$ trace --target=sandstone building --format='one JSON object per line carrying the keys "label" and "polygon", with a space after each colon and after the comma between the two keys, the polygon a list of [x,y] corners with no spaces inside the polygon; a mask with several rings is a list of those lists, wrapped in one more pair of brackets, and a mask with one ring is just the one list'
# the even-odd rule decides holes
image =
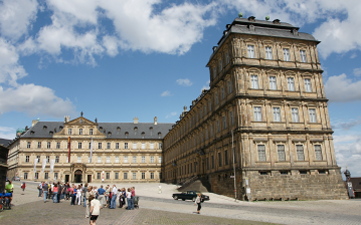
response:
{"label": "sandstone building", "polygon": [[322,71],[317,51],[318,41],[310,34],[299,32],[299,28],[278,20],[265,21],[248,18],[237,18],[227,26],[217,46],[213,47],[213,52],[207,65],[210,71],[210,90],[204,90],[198,98],[193,101],[189,110],[185,108],[179,120],[174,124],[158,124],[156,120],[152,123],[140,123],[136,120],[132,123],[100,123],[91,121],[81,116],[73,120],[67,119],[63,122],[50,122],[34,121],[33,125],[12,142],[9,147],[9,177],[16,176],[30,180],[56,180],[76,182],[157,182],[161,181],[186,185],[191,183],[202,182],[210,191],[244,200],[287,199],[337,199],[348,198],[336,160],[326,98],[322,78]]}
{"label": "sandstone building", "polygon": [[19,176],[22,180],[75,182],[79,183],[92,182],[159,182],[161,178],[162,150],[162,144],[164,136],[169,130],[172,124],[158,123],[156,117],[153,123],[140,123],[136,117],[133,123],[100,123],[91,121],[82,116],[71,121],[67,116],[63,122],[33,121],[32,126],[19,135],[9,146],[8,177]]}
{"label": "sandstone building", "polygon": [[322,71],[317,51],[318,41],[310,34],[299,32],[299,28],[278,20],[270,21],[256,20],[254,16],[247,18],[236,18],[232,23],[227,25],[222,37],[215,47],[208,63],[210,74],[210,89],[205,91],[193,102],[189,111],[185,110],[170,132],[164,137],[164,178],[166,182],[187,184],[199,179],[213,192],[224,194],[240,199],[256,200],[273,199],[336,199],[347,198],[339,168],[336,163],[332,134],[322,76]]}

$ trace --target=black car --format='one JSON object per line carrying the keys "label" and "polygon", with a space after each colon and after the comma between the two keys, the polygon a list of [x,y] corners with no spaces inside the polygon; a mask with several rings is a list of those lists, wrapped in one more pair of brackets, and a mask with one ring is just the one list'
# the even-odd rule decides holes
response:
{"label": "black car", "polygon": [[[194,203],[195,201],[199,192],[193,191],[184,191],[186,192],[178,193],[174,193],[172,196],[173,199],[176,200],[180,199],[184,201],[187,200],[192,200]],[[201,194],[201,201],[208,201],[210,200],[209,196]]]}

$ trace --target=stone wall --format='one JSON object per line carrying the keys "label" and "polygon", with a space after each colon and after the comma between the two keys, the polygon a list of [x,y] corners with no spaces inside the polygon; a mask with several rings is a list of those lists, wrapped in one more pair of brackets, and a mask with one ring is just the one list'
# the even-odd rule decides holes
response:
{"label": "stone wall", "polygon": [[297,170],[289,171],[287,175],[286,172],[274,171],[260,173],[259,171],[251,171],[247,172],[249,179],[249,183],[251,190],[251,200],[309,200],[332,199],[348,199],[347,195],[347,191],[341,178],[340,170],[330,170],[325,171],[311,170],[304,174],[302,174]]}

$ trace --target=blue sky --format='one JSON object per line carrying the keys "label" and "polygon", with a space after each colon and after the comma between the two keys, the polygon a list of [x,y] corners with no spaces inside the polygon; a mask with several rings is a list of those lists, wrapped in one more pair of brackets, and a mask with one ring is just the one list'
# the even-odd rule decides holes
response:
{"label": "blue sky", "polygon": [[330,100],[329,111],[334,133],[335,148],[338,165],[342,167],[342,173],[347,166],[353,176],[361,176],[360,162],[361,158],[361,115],[361,63],[361,13],[361,2],[357,0],[336,1],[322,0],[203,0],[193,1],[169,0],[17,0],[0,0],[0,138],[15,138],[16,129],[31,125],[31,121],[38,118],[43,121],[61,121],[66,115],[77,118],[82,110],[85,117],[91,120],[97,118],[99,122],[130,122],[137,116],[140,122],[151,122],[156,115],[159,122],[176,122],[184,106],[190,107],[191,101],[197,98],[203,88],[208,88],[209,74],[206,65],[211,54],[213,46],[217,44],[227,23],[231,23],[241,11],[245,17],[254,16],[261,20],[270,15],[271,20],[276,18],[300,27],[300,31],[313,34],[319,41],[319,54],[324,72],[323,76],[327,96]]}

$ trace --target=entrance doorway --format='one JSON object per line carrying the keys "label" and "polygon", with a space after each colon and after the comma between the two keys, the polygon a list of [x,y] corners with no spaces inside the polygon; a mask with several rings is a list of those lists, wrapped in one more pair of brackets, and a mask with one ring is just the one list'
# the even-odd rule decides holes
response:
{"label": "entrance doorway", "polygon": [[65,175],[65,183],[69,182],[69,175]]}
{"label": "entrance doorway", "polygon": [[82,171],[80,170],[76,170],[74,174],[74,182],[77,183],[82,183]]}
{"label": "entrance doorway", "polygon": [[91,183],[92,181],[92,175],[87,175],[87,183]]}

